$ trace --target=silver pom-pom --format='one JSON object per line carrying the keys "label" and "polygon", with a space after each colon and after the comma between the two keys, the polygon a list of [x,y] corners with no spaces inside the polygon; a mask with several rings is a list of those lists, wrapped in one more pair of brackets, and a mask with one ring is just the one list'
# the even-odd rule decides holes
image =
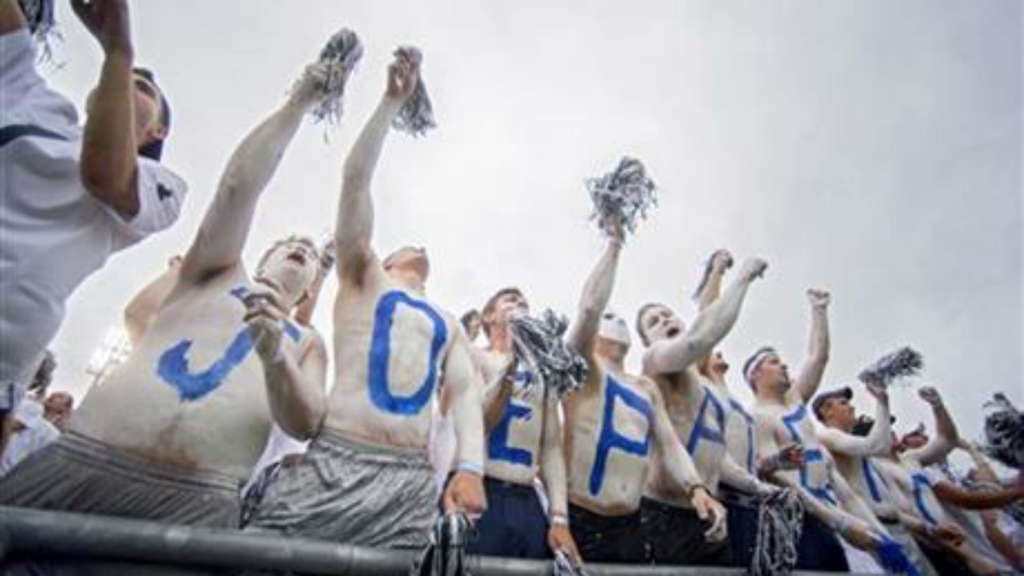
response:
{"label": "silver pom-pom", "polygon": [[468,519],[462,514],[439,516],[432,531],[430,541],[410,570],[410,576],[469,576],[469,571],[466,564],[464,547],[466,542],[466,535],[470,526]]}
{"label": "silver pom-pom", "polygon": [[758,513],[759,519],[755,547],[748,573],[753,576],[784,576],[792,573],[797,561],[797,547],[802,532],[804,513],[804,507],[796,493],[789,489],[784,489],[768,496],[761,502]]}
{"label": "silver pom-pom", "polygon": [[547,309],[539,319],[522,314],[516,314],[509,319],[509,327],[513,342],[513,349],[515,357],[533,368],[547,388],[554,391],[560,397],[581,387],[585,380],[587,372],[587,362],[579,353],[571,349],[563,340],[563,336],[569,326],[567,318]]}
{"label": "silver pom-pom", "polygon": [[594,205],[590,219],[597,221],[599,227],[605,234],[613,237],[617,234],[615,222],[621,222],[622,232],[634,233],[639,218],[646,219],[649,208],[656,204],[656,185],[648,176],[642,163],[635,158],[623,157],[615,170],[599,178],[586,179],[586,185]]}
{"label": "silver pom-pom", "polygon": [[331,37],[321,51],[318,60],[327,70],[324,82],[317,87],[319,103],[314,107],[311,113],[317,122],[324,121],[335,125],[340,119],[343,111],[342,100],[346,83],[348,78],[363,54],[363,47],[356,33],[348,29],[342,29]]}
{"label": "silver pom-pom", "polygon": [[[432,105],[421,74],[413,91],[392,122],[392,127],[400,131],[406,132],[414,136],[425,134],[427,130],[435,128],[436,124],[433,114]],[[397,58],[406,60],[421,70],[422,54],[419,49],[409,46],[398,48],[394,54]]]}
{"label": "silver pom-pom", "polygon": [[40,59],[48,60],[52,53],[50,42],[52,38],[59,38],[54,17],[54,0],[19,0],[19,5],[28,24],[30,33],[42,47]]}
{"label": "silver pom-pom", "polygon": [[583,566],[577,564],[574,560],[565,550],[559,549],[555,554],[553,566],[552,576],[588,576],[586,571]]}
{"label": "silver pom-pom", "polygon": [[1017,409],[1003,393],[996,393],[991,401],[983,406],[990,411],[985,420],[985,435],[987,443],[985,450],[989,455],[1007,466],[1019,470],[1024,470],[1024,413]]}
{"label": "silver pom-pom", "polygon": [[887,388],[902,378],[916,375],[924,368],[923,358],[920,353],[909,347],[903,347],[893,352],[888,354],[860,372],[858,378],[865,383],[875,383]]}

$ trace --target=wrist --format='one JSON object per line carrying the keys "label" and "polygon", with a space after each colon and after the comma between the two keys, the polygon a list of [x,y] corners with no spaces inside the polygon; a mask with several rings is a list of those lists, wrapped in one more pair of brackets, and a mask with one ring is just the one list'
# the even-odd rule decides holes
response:
{"label": "wrist", "polygon": [[706,496],[710,496],[710,492],[708,488],[704,484],[700,483],[696,483],[687,487],[686,493],[686,497],[691,500],[695,497],[698,490],[703,491]]}
{"label": "wrist", "polygon": [[559,512],[551,513],[549,521],[552,527],[557,526],[562,526],[568,528],[569,524],[568,516],[564,513]]}
{"label": "wrist", "polygon": [[106,58],[108,60],[122,61],[127,62],[130,66],[134,60],[134,49],[129,41],[122,41],[120,42],[105,43],[101,44]]}
{"label": "wrist", "polygon": [[484,466],[475,462],[463,461],[456,466],[456,470],[460,472],[464,472],[476,475],[482,478],[485,472]]}

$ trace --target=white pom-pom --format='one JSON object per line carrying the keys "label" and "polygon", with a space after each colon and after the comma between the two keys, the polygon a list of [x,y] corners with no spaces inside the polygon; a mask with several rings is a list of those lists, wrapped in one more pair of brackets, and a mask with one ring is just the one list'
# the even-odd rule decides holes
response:
{"label": "white pom-pom", "polygon": [[610,236],[616,236],[617,232],[615,223],[619,221],[623,233],[634,233],[639,218],[645,219],[649,208],[656,204],[655,192],[657,188],[654,182],[649,178],[643,165],[638,159],[623,157],[615,170],[599,178],[587,179],[586,185],[595,206],[590,220],[596,220],[600,229]]}

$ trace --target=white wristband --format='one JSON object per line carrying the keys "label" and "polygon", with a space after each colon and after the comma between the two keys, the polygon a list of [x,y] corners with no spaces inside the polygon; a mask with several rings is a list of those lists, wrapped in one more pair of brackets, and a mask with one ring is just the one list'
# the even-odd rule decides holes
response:
{"label": "white wristband", "polygon": [[568,527],[569,525],[568,517],[564,514],[559,513],[551,514],[550,521],[551,525],[555,527],[555,525]]}
{"label": "white wristband", "polygon": [[483,477],[485,473],[484,466],[473,462],[461,462],[457,465],[456,470],[471,473]]}

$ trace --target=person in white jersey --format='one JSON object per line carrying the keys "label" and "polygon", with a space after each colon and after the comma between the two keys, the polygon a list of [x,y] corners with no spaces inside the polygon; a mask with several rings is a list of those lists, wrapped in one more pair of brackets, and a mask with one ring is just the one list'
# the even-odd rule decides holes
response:
{"label": "person in white jersey", "polygon": [[164,141],[170,128],[170,107],[151,72],[134,67],[134,52],[126,0],[74,0],[71,5],[81,21],[97,40],[105,53],[99,80],[87,103],[88,118],[81,128],[74,104],[50,87],[36,70],[37,55],[30,30],[40,23],[27,22],[17,0],[0,0],[0,100],[3,112],[0,122],[0,164],[5,172],[0,182],[0,237],[0,337],[4,342],[0,355],[0,418],[15,407],[64,319],[67,298],[87,277],[102,267],[109,256],[176,222],[186,193],[186,182],[159,162]]}

